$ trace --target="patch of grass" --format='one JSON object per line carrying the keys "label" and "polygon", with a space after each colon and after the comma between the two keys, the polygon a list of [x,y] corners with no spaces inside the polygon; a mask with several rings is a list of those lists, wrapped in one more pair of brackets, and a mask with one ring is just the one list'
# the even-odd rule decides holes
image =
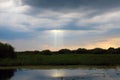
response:
{"label": "patch of grass", "polygon": [[52,55],[48,55],[32,54],[17,54],[17,58],[13,59],[10,58],[0,59],[0,66],[27,66],[32,65],[36,66],[41,65],[120,65],[120,54],[66,54]]}

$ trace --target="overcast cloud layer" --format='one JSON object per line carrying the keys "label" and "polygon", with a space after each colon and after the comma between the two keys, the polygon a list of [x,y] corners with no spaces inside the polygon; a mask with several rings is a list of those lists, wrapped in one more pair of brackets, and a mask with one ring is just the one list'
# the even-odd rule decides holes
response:
{"label": "overcast cloud layer", "polygon": [[81,47],[82,48],[92,48],[99,47],[103,48],[114,47],[119,47],[120,39],[120,0],[33,0],[0,0],[0,41],[9,43],[13,45],[16,49],[17,51],[24,50],[41,50],[45,49],[56,50],[63,48],[76,49]]}

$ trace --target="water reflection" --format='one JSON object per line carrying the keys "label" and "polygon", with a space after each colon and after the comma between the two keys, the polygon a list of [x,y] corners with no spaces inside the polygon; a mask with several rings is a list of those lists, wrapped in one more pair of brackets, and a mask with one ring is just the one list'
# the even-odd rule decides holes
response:
{"label": "water reflection", "polygon": [[78,69],[32,69],[34,70],[29,69],[13,70],[0,70],[0,80],[120,80],[120,68],[116,69],[113,68],[109,69],[95,69],[97,68],[90,69],[88,68],[84,69],[80,68]]}
{"label": "water reflection", "polygon": [[9,80],[10,78],[14,76],[14,72],[17,70],[14,69],[1,69],[0,72],[0,80]]}

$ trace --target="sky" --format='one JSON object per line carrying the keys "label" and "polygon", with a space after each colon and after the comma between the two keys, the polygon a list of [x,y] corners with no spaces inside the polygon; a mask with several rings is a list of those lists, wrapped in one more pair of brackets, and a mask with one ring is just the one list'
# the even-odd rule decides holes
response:
{"label": "sky", "polygon": [[96,48],[103,48],[116,47],[114,48],[120,47],[120,0],[0,0],[0,40],[1,42],[8,43],[15,47],[16,52],[17,51],[36,50],[47,50],[45,49],[53,50],[57,50],[65,48],[70,49],[85,48],[89,49]]}

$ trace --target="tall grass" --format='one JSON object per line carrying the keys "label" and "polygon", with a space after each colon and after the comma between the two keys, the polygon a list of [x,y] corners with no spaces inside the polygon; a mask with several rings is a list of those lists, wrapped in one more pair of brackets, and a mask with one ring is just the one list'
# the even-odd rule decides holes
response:
{"label": "tall grass", "polygon": [[11,59],[12,58],[0,59],[0,66],[22,66],[27,65],[25,66],[30,65],[120,65],[120,54],[63,54],[59,55],[61,54],[57,55],[48,55],[32,54],[17,54],[17,58]]}

